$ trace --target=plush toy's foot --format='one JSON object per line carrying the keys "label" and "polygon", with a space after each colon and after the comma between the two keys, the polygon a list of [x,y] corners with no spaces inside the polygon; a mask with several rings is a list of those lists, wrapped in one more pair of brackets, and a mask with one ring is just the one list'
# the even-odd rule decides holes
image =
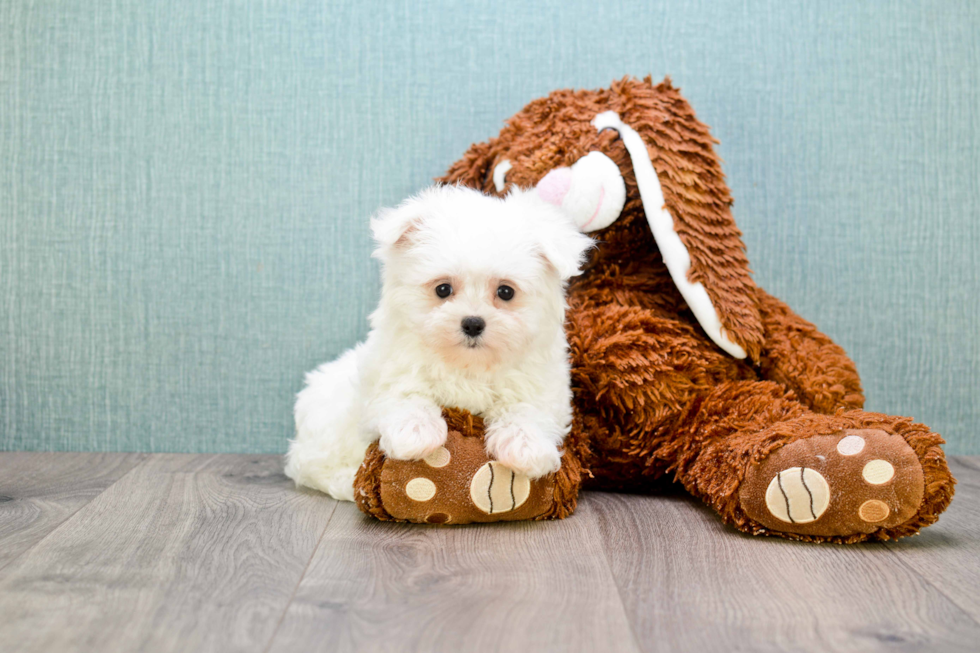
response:
{"label": "plush toy's foot", "polygon": [[740,493],[740,503],[746,514],[770,531],[820,537],[844,537],[870,533],[898,526],[915,516],[923,502],[924,490],[923,468],[916,454],[903,437],[877,429],[849,429],[834,435],[815,436],[798,440],[778,449],[760,463],[749,466]]}
{"label": "plush toy's foot", "polygon": [[566,454],[559,472],[533,480],[488,458],[484,445],[482,420],[462,411],[444,410],[449,431],[445,444],[421,460],[397,460],[386,458],[375,442],[369,449],[355,479],[355,500],[363,512],[384,520],[447,524],[562,518],[574,511],[579,482],[579,465]]}

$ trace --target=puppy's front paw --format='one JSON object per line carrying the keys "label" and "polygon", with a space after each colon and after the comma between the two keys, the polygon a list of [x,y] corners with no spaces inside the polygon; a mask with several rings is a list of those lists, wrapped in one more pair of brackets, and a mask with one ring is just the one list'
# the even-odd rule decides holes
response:
{"label": "puppy's front paw", "polygon": [[561,463],[561,455],[558,449],[544,434],[537,432],[535,428],[513,423],[506,423],[498,425],[491,425],[488,429],[486,440],[488,453],[496,460],[512,470],[522,473],[531,479],[540,478],[558,470]]}
{"label": "puppy's front paw", "polygon": [[400,460],[417,460],[423,458],[445,443],[449,431],[440,411],[415,408],[404,412],[398,411],[382,420],[379,425],[380,435],[380,447],[390,458]]}

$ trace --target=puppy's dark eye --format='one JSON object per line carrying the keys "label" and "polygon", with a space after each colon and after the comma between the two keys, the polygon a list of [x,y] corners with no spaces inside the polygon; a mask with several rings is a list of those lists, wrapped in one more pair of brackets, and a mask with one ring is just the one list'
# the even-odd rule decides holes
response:
{"label": "puppy's dark eye", "polygon": [[436,294],[439,298],[447,298],[452,294],[453,290],[452,285],[444,283],[437,286],[435,290]]}
{"label": "puppy's dark eye", "polygon": [[501,300],[506,301],[510,301],[514,296],[515,292],[513,288],[507,285],[500,285],[497,290],[497,295]]}

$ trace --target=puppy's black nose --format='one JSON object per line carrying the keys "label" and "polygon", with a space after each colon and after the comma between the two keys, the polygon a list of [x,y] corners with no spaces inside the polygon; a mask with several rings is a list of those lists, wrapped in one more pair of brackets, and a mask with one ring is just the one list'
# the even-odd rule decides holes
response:
{"label": "puppy's black nose", "polygon": [[483,318],[475,316],[469,316],[464,318],[463,317],[461,324],[463,332],[470,337],[477,337],[482,333],[485,327],[485,322]]}

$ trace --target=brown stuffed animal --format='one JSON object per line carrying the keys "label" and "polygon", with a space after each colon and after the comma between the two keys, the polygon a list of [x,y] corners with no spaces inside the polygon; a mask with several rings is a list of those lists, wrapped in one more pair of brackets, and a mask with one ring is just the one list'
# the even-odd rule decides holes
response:
{"label": "brown stuffed animal", "polygon": [[[740,233],[730,213],[731,198],[709,132],[671,83],[626,78],[607,89],[587,91],[560,90],[531,103],[509,121],[496,138],[472,146],[443,179],[500,195],[512,188],[537,186],[541,195],[565,207],[599,243],[588,269],[569,286],[568,336],[571,348],[575,414],[559,480],[539,480],[538,503],[520,512],[487,513],[476,472],[489,464],[480,447],[471,448],[471,459],[445,465],[460,481],[454,495],[447,477],[424,488],[440,487],[427,501],[399,501],[411,480],[425,476],[430,463],[386,461],[372,448],[355,484],[359,505],[375,516],[415,521],[491,521],[499,519],[563,517],[574,509],[580,473],[586,488],[643,489],[662,476],[675,479],[741,531],[813,541],[853,542],[907,536],[936,521],[952,499],[954,482],[941,449],[942,438],[912,419],[862,411],[864,397],[855,367],[842,349],[784,304],[753,283]],[[477,443],[481,425],[460,426],[469,416],[450,411],[450,429],[472,444]],[[449,508],[434,510],[427,502],[444,500]]]}

